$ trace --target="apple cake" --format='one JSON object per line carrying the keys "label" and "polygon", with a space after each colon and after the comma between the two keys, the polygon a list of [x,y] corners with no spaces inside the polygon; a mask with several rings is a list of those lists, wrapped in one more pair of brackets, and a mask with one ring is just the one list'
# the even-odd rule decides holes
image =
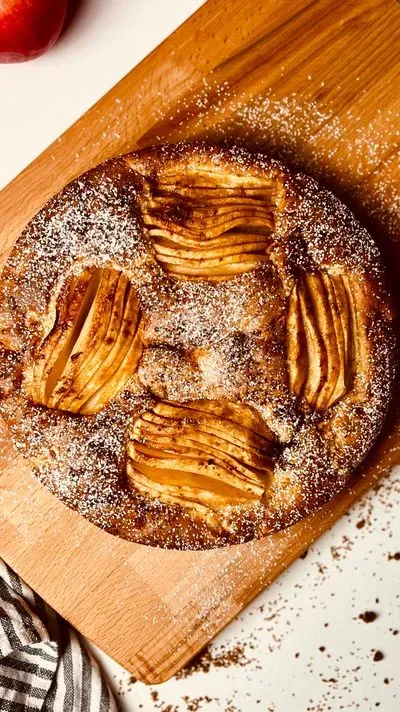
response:
{"label": "apple cake", "polygon": [[264,155],[233,146],[221,147],[195,143],[158,146],[109,160],[76,179],[45,205],[20,236],[0,277],[0,408],[16,448],[29,460],[37,477],[62,501],[105,530],[135,542],[177,549],[203,549],[249,541],[292,525],[340,493],[377,439],[391,400],[396,362],[394,312],[380,252],[372,239],[343,204],[310,178]]}

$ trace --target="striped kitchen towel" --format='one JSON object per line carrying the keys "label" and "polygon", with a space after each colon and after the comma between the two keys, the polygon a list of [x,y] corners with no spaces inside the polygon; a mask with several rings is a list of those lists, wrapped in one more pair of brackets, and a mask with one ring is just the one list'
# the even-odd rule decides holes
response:
{"label": "striped kitchen towel", "polygon": [[33,591],[0,559],[0,711],[15,712],[111,712],[117,712],[117,706],[96,662],[84,645],[78,634]]}

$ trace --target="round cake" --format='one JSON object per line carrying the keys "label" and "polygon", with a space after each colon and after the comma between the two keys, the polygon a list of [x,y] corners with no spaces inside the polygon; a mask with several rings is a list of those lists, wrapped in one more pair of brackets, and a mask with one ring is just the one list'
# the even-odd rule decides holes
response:
{"label": "round cake", "polygon": [[245,542],[288,527],[319,508],[344,488],[377,439],[391,399],[396,361],[394,315],[381,257],[372,239],[343,204],[312,180],[257,152],[198,143],[158,146],[107,161],[72,182],[44,207],[20,235],[0,278],[0,410],[17,449],[29,460],[37,477],[62,501],[105,530],[134,542],[177,549],[202,549]]}

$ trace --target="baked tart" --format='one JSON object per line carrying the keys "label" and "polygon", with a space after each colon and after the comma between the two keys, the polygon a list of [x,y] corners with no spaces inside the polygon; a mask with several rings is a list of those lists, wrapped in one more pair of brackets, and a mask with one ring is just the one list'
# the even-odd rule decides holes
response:
{"label": "baked tart", "polygon": [[394,313],[378,248],[346,207],[314,181],[257,152],[199,144],[157,146],[107,161],[75,180],[50,201],[27,226],[14,247],[0,280],[0,409],[16,447],[29,460],[38,478],[62,501],[105,530],[135,542],[177,549],[203,549],[253,540],[292,525],[340,493],[377,438],[392,396],[396,358]]}

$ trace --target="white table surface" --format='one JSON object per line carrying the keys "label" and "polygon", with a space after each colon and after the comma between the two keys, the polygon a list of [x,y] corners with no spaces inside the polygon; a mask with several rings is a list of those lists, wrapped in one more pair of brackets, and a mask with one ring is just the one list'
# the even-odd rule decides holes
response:
{"label": "white table surface", "polygon": [[[310,550],[306,558],[297,562],[215,640],[207,657],[212,659],[208,673],[200,670],[153,688],[130,680],[130,675],[100,651],[96,652],[115,692],[122,711],[205,712],[335,712],[346,710],[397,712],[400,708],[400,631],[400,555],[394,556],[400,549],[400,478],[398,469],[385,481],[378,492],[369,494]],[[0,66],[0,131],[1,141],[0,184],[1,188],[174,29],[202,4],[200,0],[82,0],[75,18],[54,49],[41,58],[25,65]],[[377,618],[368,624],[358,617],[367,610],[377,613]],[[373,661],[376,650],[383,654],[383,660]]]}

